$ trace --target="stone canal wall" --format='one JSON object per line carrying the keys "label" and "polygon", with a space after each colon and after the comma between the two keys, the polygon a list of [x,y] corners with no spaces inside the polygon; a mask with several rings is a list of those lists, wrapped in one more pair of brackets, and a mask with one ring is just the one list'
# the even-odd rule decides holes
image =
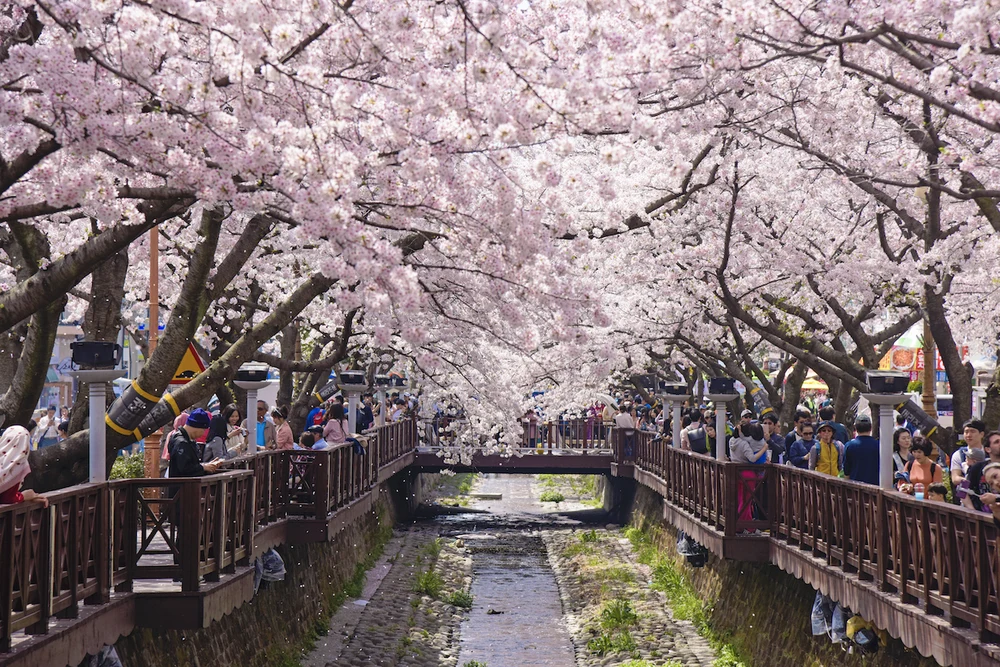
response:
{"label": "stone canal wall", "polygon": [[330,616],[345,598],[345,591],[359,580],[359,569],[371,563],[389,538],[402,509],[409,504],[399,493],[419,495],[419,484],[415,487],[412,479],[394,479],[378,489],[371,509],[339,532],[330,543],[285,545],[276,548],[286,565],[285,581],[269,583],[265,581],[254,598],[207,628],[195,631],[161,631],[139,629],[118,641],[116,647],[125,666],[164,667],[230,665],[245,667],[279,667],[298,664],[298,660],[318,634],[327,631]]}
{"label": "stone canal wall", "polygon": [[709,623],[714,631],[741,654],[749,658],[750,664],[774,667],[864,666],[873,667],[934,667],[937,663],[905,648],[900,642],[893,640],[888,648],[882,647],[877,655],[863,658],[857,654],[849,655],[825,637],[812,637],[810,618],[815,591],[812,587],[770,564],[757,564],[729,561],[710,555],[705,568],[692,568],[676,551],[677,534],[673,526],[663,521],[663,499],[653,491],[639,485],[631,513],[632,524],[643,529],[676,563],[710,609]]}

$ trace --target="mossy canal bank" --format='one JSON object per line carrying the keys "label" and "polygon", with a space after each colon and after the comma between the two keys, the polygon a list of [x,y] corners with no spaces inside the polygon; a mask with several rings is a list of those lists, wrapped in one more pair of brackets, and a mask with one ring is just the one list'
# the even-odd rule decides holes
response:
{"label": "mossy canal bank", "polygon": [[663,521],[663,502],[661,497],[644,487],[638,487],[632,509],[630,529],[626,529],[640,561],[651,568],[653,586],[664,590],[676,617],[690,619],[719,650],[722,665],[737,660],[748,666],[785,667],[937,667],[936,662],[907,649],[896,639],[873,655],[850,654],[824,636],[812,636],[810,617],[816,590],[772,565],[735,562],[709,555],[705,568],[692,568],[676,550],[677,532]]}

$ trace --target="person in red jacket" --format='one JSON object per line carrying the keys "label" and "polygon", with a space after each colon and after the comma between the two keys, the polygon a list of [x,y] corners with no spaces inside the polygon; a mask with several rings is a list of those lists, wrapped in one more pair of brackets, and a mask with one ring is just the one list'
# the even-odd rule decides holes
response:
{"label": "person in red jacket", "polygon": [[28,430],[20,426],[13,426],[5,430],[0,440],[0,505],[18,503],[26,501],[39,500],[44,507],[48,507],[48,499],[29,489],[21,491],[20,485],[30,472],[28,461],[28,456],[30,449],[30,436]]}

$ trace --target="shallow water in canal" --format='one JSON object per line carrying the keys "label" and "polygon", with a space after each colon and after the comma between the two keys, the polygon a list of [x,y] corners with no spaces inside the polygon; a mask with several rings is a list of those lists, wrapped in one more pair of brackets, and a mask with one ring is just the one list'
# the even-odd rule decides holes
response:
{"label": "shallow water in canal", "polygon": [[575,663],[573,644],[564,622],[559,590],[537,529],[579,525],[579,522],[545,512],[534,497],[530,477],[507,476],[483,479],[477,487],[478,492],[503,494],[502,500],[473,501],[470,508],[488,510],[489,514],[464,514],[435,518],[443,527],[443,534],[462,540],[472,559],[472,583],[473,607],[460,629],[459,667],[473,660],[489,665],[522,665],[526,667],[573,667]]}

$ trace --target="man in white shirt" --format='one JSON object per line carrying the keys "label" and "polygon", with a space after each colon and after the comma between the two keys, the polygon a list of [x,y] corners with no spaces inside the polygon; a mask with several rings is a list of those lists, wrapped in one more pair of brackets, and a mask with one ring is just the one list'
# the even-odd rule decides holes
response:
{"label": "man in white shirt", "polygon": [[635,423],[630,413],[621,408],[620,408],[614,418],[615,425],[620,428],[627,429],[635,429]]}
{"label": "man in white shirt", "polygon": [[59,435],[58,429],[59,421],[56,415],[56,405],[50,405],[45,416],[40,419],[37,430],[35,431],[34,438],[38,449],[58,443]]}

